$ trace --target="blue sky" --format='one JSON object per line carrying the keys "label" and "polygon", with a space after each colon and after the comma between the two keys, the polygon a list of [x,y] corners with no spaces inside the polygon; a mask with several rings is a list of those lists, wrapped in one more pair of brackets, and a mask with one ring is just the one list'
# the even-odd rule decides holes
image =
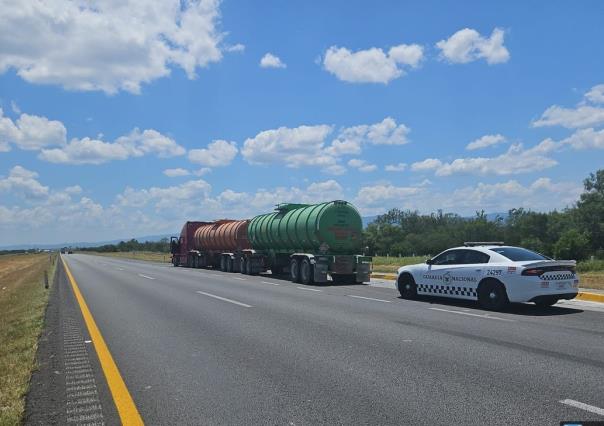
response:
{"label": "blue sky", "polygon": [[152,1],[120,2],[119,8],[104,0],[75,2],[52,0],[43,5],[29,0],[0,8],[0,241],[0,245],[110,239],[177,231],[184,220],[251,217],[281,202],[311,202],[340,198],[354,202],[364,215],[378,214],[396,206],[430,213],[438,208],[467,215],[481,209],[496,213],[515,207],[546,210],[565,208],[578,198],[585,176],[604,166],[604,28],[601,24],[604,8],[602,2],[549,2],[547,8],[536,2],[476,3],[408,2],[352,2]]}

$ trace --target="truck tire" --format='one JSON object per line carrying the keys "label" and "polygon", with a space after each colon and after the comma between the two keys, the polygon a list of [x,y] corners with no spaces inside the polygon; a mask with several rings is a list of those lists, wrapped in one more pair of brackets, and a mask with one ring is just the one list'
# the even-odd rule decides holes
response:
{"label": "truck tire", "polygon": [[233,272],[233,260],[229,255],[226,260],[226,271],[230,273]]}
{"label": "truck tire", "polygon": [[300,282],[299,263],[297,259],[291,259],[290,264],[290,280],[295,283],[299,283]]}
{"label": "truck tire", "polygon": [[222,272],[226,272],[226,258],[225,256],[221,256],[220,261],[220,269]]}
{"label": "truck tire", "polygon": [[252,267],[252,263],[250,259],[249,258],[245,265],[245,271],[246,275],[253,275]]}
{"label": "truck tire", "polygon": [[301,261],[299,269],[300,282],[307,285],[313,283],[314,279],[314,268],[309,259],[305,258]]}
{"label": "truck tire", "polygon": [[246,274],[246,265],[247,263],[245,257],[241,257],[240,260],[240,273],[242,274]]}
{"label": "truck tire", "polygon": [[501,310],[507,306],[509,302],[504,285],[500,281],[493,279],[486,279],[480,283],[477,290],[478,296],[478,301],[481,307],[488,310],[498,311]]}

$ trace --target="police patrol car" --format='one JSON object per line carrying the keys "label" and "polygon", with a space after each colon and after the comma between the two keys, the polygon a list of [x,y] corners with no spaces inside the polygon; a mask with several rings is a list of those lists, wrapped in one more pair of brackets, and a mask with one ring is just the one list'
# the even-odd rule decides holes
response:
{"label": "police patrol car", "polygon": [[483,308],[494,310],[501,309],[510,302],[533,302],[539,306],[551,306],[561,299],[573,299],[577,295],[579,282],[575,269],[576,261],[556,261],[540,254],[520,247],[507,246],[499,242],[468,242],[462,247],[451,248],[428,260],[423,264],[405,266],[398,269],[396,285],[402,297],[411,299],[419,295],[447,297],[478,301]]}

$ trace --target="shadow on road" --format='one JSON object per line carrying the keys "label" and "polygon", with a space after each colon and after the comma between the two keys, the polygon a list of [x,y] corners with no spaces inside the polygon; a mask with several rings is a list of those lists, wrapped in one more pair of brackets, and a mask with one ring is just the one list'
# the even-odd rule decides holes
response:
{"label": "shadow on road", "polygon": [[[517,315],[538,317],[539,316],[557,316],[575,314],[585,312],[580,309],[559,306],[555,306],[542,308],[530,303],[511,303],[504,309],[499,312]],[[429,304],[435,304],[470,309],[483,312],[495,312],[493,311],[488,311],[480,307],[477,302],[465,300],[445,298],[434,296],[422,296],[416,297],[415,301],[425,302]],[[402,300],[406,300],[401,297],[397,297]]]}

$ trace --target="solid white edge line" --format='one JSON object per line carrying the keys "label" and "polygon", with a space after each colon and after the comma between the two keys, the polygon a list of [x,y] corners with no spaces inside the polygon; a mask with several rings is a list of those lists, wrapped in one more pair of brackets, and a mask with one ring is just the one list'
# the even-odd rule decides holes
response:
{"label": "solid white edge line", "polygon": [[379,299],[375,298],[367,297],[352,295],[346,295],[353,298],[355,298],[368,300],[382,302],[387,303],[391,303],[391,301],[387,300]]}
{"label": "solid white edge line", "polygon": [[142,274],[139,273],[138,276],[148,279],[152,280],[156,280],[154,279],[156,278],[152,277]]}
{"label": "solid white edge line", "polygon": [[565,399],[565,400],[558,401],[563,404],[567,405],[587,411],[593,413],[603,416],[604,416],[604,409],[594,406],[570,399]]}
{"label": "solid white edge line", "polygon": [[322,292],[322,290],[318,289],[314,289],[302,287],[298,286],[297,288],[301,290],[311,291],[318,292]]}
{"label": "solid white edge line", "polygon": [[515,322],[516,320],[486,315],[476,314],[472,313],[453,310],[450,310],[438,308],[428,308],[428,309],[437,311],[446,312],[464,315],[482,318],[489,319],[499,320],[502,321]]}
{"label": "solid white edge line", "polygon": [[261,281],[261,283],[273,285],[278,286],[280,286],[280,284],[278,283],[269,282],[265,281]]}
{"label": "solid white edge line", "polygon": [[213,298],[223,301],[227,302],[244,307],[249,308],[253,307],[254,306],[250,305],[230,299],[219,296],[213,294],[200,291],[196,291],[196,293],[204,295]]}

